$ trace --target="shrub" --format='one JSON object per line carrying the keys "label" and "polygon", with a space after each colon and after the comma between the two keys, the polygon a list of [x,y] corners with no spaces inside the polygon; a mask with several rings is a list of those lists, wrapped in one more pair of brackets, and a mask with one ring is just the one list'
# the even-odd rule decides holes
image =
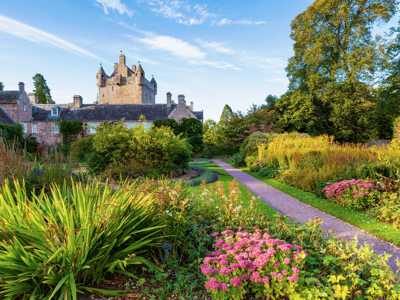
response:
{"label": "shrub", "polygon": [[[331,199],[343,206],[348,206],[352,208],[359,209],[367,209],[372,207],[376,205],[377,199],[374,199],[374,191],[377,191],[379,187],[374,182],[358,179],[352,179],[350,180],[345,180],[341,181],[331,184],[327,185],[323,190],[323,192],[328,199]],[[377,195],[375,192],[375,196]]]}
{"label": "shrub", "polygon": [[70,151],[70,155],[72,160],[80,162],[88,162],[90,159],[94,152],[93,143],[93,136],[87,136],[78,139],[71,144]]}
{"label": "shrub", "polygon": [[191,148],[184,138],[179,137],[174,134],[171,129],[164,127],[158,128],[156,127],[146,130],[142,127],[130,129],[126,128],[122,123],[113,123],[115,124],[103,123],[98,129],[96,134],[93,138],[94,153],[89,162],[90,169],[95,173],[105,173],[112,177],[135,177],[144,176],[157,177],[163,175],[173,175],[182,173],[188,167],[188,163],[191,157]]}
{"label": "shrub", "polygon": [[268,145],[276,135],[277,134],[271,133],[266,133],[257,131],[251,134],[245,139],[240,148],[240,153],[245,157],[252,155],[256,155],[258,150],[259,145],[263,145],[267,147]]}
{"label": "shrub", "polygon": [[230,161],[231,162],[233,166],[237,167],[241,167],[245,166],[245,156],[240,152],[237,153],[231,156]]}
{"label": "shrub", "polygon": [[23,129],[21,125],[19,124],[14,125],[0,124],[0,139],[2,139],[6,144],[11,145],[18,145],[18,146],[22,143],[23,139]]}
{"label": "shrub", "polygon": [[335,181],[348,178],[357,177],[357,169],[362,165],[378,160],[378,153],[373,149],[358,145],[341,145],[334,143],[330,137],[326,136],[313,137],[301,134],[281,134],[274,138],[267,148],[259,146],[258,161],[267,166],[271,165],[278,166],[280,171],[279,178],[288,183],[307,191],[319,192],[320,185],[330,181]]}
{"label": "shrub", "polygon": [[288,244],[281,240],[272,238],[269,234],[258,231],[251,233],[244,231],[235,232],[228,230],[218,234],[214,235],[217,239],[214,245],[215,251],[205,258],[201,267],[201,271],[208,279],[204,286],[211,292],[213,299],[243,299],[246,295],[253,294],[260,298],[272,298],[288,296],[295,296],[295,291],[302,263],[306,255],[300,246]]}
{"label": "shrub", "polygon": [[29,198],[24,187],[15,182],[13,186],[7,182],[0,190],[0,270],[0,295],[6,299],[77,299],[77,293],[88,292],[102,292],[102,290],[91,288],[104,280],[106,275],[127,272],[128,268],[138,265],[151,265],[147,258],[152,248],[159,244],[163,227],[153,208],[154,195],[134,192],[134,188],[113,191],[106,185],[93,182],[87,185],[73,183],[70,187],[53,185],[49,194],[39,193]]}

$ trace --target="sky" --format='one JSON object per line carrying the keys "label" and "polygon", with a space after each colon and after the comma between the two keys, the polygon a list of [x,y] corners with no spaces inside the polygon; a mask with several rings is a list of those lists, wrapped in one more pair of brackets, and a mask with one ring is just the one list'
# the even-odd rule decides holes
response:
{"label": "sky", "polygon": [[313,0],[206,0],[202,1],[186,0],[43,0],[28,1],[24,0],[1,0],[0,5],[0,81],[4,83],[6,90],[16,89],[19,81],[25,82],[27,91],[32,91],[32,77],[37,73],[43,74],[48,83],[54,100],[58,103],[70,103],[74,94],[82,95],[85,103],[93,103],[97,98],[96,73],[101,63],[110,74],[121,50],[126,54],[128,66],[141,62],[149,80],[153,74],[158,83],[157,103],[166,103],[166,92],[170,91],[176,101],[177,94],[185,94],[187,101],[193,101],[196,110],[204,110],[205,118],[218,119],[224,105],[228,104],[236,111],[245,111],[253,104],[262,104],[268,94],[280,95],[286,91],[288,83],[285,70],[288,58],[292,55],[292,42],[290,38],[290,24],[293,18],[309,6]]}

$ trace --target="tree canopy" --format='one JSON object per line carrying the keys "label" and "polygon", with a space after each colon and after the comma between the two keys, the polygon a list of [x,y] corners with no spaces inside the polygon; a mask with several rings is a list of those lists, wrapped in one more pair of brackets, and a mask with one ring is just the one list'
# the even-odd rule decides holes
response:
{"label": "tree canopy", "polygon": [[379,21],[389,21],[396,11],[396,0],[352,0],[348,1],[338,0],[316,0],[308,9],[293,20],[291,37],[294,41],[294,56],[290,59],[287,71],[290,82],[289,90],[277,105],[281,115],[280,124],[285,130],[293,130],[302,131],[314,134],[333,134],[337,140],[347,142],[361,142],[374,135],[374,112],[376,105],[376,95],[373,85],[378,75],[378,66],[381,60],[379,45],[372,33],[375,24]]}
{"label": "tree canopy", "polygon": [[33,92],[35,95],[38,101],[38,103],[43,104],[53,104],[55,103],[52,98],[50,91],[50,88],[49,88],[45,79],[43,75],[39,73],[37,73],[33,78],[34,91]]}

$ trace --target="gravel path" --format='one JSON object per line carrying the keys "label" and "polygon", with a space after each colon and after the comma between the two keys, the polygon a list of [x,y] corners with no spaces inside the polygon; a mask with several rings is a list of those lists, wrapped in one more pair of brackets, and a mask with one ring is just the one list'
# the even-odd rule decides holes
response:
{"label": "gravel path", "polygon": [[363,231],[358,228],[335,217],[321,211],[294,198],[243,172],[220,160],[213,160],[213,162],[221,167],[233,177],[244,185],[251,191],[265,202],[271,207],[282,214],[287,216],[293,220],[300,223],[304,223],[313,218],[320,218],[322,221],[321,228],[327,233],[344,240],[350,240],[357,238],[360,244],[367,243],[371,245],[376,253],[381,254],[387,253],[392,255],[389,263],[393,270],[397,271],[396,258],[400,260],[400,248],[390,243],[377,238]]}

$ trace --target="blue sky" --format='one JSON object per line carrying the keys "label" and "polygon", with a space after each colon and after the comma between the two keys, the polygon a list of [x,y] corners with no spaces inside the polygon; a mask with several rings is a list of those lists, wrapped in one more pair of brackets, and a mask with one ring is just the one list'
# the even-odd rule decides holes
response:
{"label": "blue sky", "polygon": [[290,21],[310,4],[312,0],[215,0],[201,1],[179,0],[37,0],[33,1],[19,0],[1,0],[0,5],[0,79],[7,89],[16,89],[18,81],[24,81],[29,92],[32,88],[32,76],[38,72],[44,75],[51,89],[54,100],[58,103],[70,103],[74,94],[82,95],[86,104],[96,101],[95,74],[101,62],[107,71],[111,73],[113,61],[117,61],[120,49],[126,54],[128,66],[141,61],[147,77],[155,76],[159,86],[158,103],[165,102],[165,93],[170,90],[176,99],[177,94],[185,94],[188,100],[195,102],[195,109],[204,109],[206,118],[218,118],[224,104],[229,103],[234,110],[246,110],[252,103],[259,104],[263,102],[267,94],[281,94],[287,89],[287,81],[285,71],[286,63],[292,52],[292,43],[290,39]]}

